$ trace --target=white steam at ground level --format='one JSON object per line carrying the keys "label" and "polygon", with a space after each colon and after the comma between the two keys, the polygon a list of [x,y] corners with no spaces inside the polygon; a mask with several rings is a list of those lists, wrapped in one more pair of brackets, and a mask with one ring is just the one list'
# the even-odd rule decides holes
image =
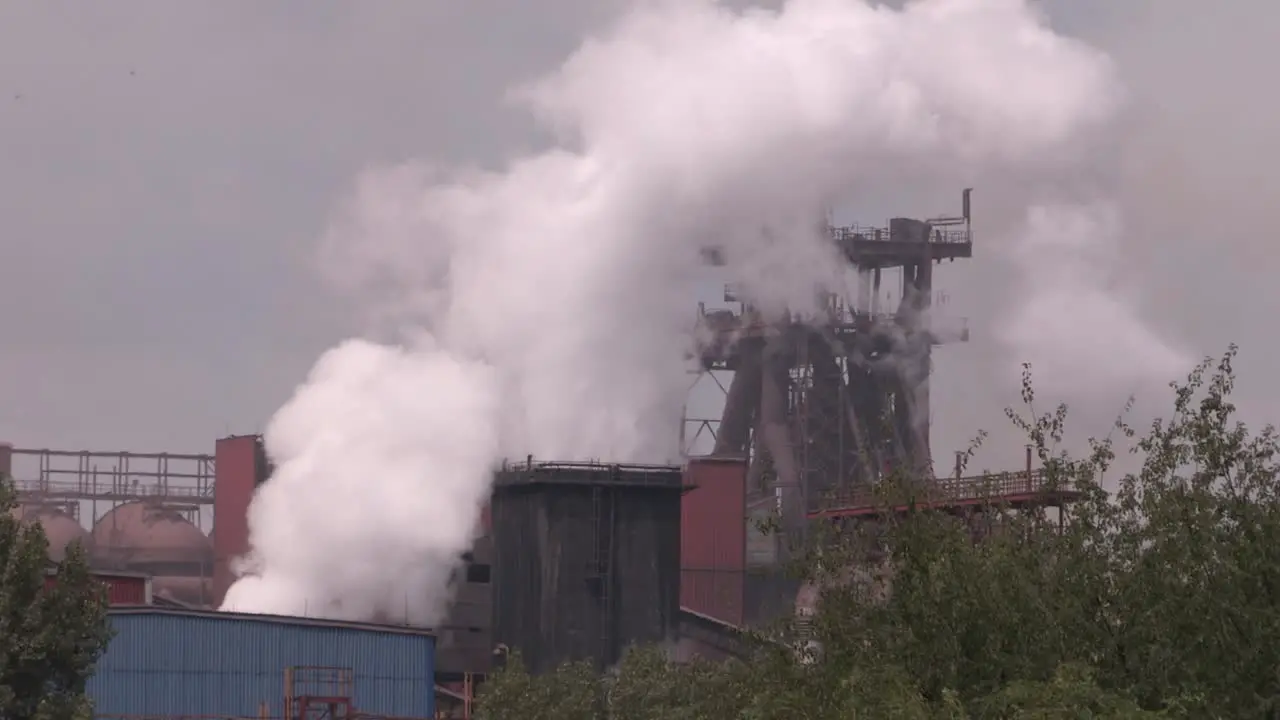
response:
{"label": "white steam at ground level", "polygon": [[690,297],[701,246],[721,245],[731,278],[768,311],[803,310],[818,288],[838,282],[838,264],[820,226],[824,208],[876,183],[990,170],[1047,169],[1064,164],[1076,142],[1107,121],[1119,94],[1106,56],[1048,30],[1029,4],[1020,0],[921,0],[898,11],[853,0],[793,0],[778,11],[734,11],[708,1],[642,3],[610,31],[585,43],[556,71],[517,94],[561,139],[560,147],[512,161],[503,172],[438,173],[411,165],[367,176],[328,244],[328,258],[348,286],[395,303],[402,339],[395,347],[353,340],[330,351],[269,426],[265,439],[278,471],[256,496],[250,514],[252,554],[224,603],[225,609],[360,618],[379,616],[432,625],[440,619],[450,592],[448,578],[472,541],[494,465],[504,456],[631,461],[674,460],[691,316]]}

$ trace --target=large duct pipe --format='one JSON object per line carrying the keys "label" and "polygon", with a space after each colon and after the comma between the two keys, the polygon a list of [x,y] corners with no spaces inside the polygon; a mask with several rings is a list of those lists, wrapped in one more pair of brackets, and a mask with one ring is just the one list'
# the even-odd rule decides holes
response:
{"label": "large duct pipe", "polygon": [[746,455],[750,442],[750,435],[754,418],[754,410],[759,401],[761,386],[761,360],[758,352],[747,351],[743,353],[729,385],[714,448],[714,455]]}

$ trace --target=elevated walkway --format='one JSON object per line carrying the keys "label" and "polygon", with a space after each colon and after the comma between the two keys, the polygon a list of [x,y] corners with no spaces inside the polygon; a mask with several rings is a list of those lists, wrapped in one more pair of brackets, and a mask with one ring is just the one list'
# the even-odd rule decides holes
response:
{"label": "elevated walkway", "polygon": [[1080,499],[1081,493],[1069,482],[1051,480],[1042,469],[1018,472],[956,478],[941,478],[920,489],[914,498],[903,501],[887,501],[870,488],[850,494],[831,496],[822,503],[823,507],[808,514],[809,519],[840,518],[874,518],[885,514],[904,513],[912,509],[940,509],[959,512],[972,508],[989,505],[1002,505],[1014,508],[1045,507],[1061,507]]}

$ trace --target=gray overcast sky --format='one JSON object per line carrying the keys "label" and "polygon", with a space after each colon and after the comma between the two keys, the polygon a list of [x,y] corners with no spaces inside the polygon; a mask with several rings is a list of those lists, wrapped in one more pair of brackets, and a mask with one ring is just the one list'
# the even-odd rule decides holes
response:
{"label": "gray overcast sky", "polygon": [[[0,438],[25,446],[207,452],[218,435],[260,430],[321,350],[356,327],[350,308],[324,292],[312,262],[315,240],[356,173],[368,165],[419,157],[443,161],[492,163],[542,142],[526,117],[503,102],[504,88],[549,69],[622,4],[617,0],[422,0],[412,3],[193,1],[84,4],[43,0],[12,0],[0,6]],[[1278,346],[1270,321],[1280,313],[1280,293],[1272,281],[1280,260],[1263,211],[1277,192],[1277,105],[1263,93],[1265,67],[1275,67],[1280,6],[1261,0],[1056,0],[1049,4],[1056,25],[1114,50],[1143,110],[1127,148],[1123,200],[1135,222],[1119,270],[1139,269],[1148,317],[1199,352],[1216,352],[1233,340],[1243,344],[1242,385],[1258,420],[1280,397],[1267,375]],[[974,342],[939,356],[936,409],[940,444],[960,443],[973,426],[998,424],[1017,378],[998,381],[984,370],[998,355],[988,325],[1009,298],[1008,266],[981,256],[953,276],[948,291],[974,325]],[[936,208],[887,207],[872,221],[896,212],[930,214]]]}

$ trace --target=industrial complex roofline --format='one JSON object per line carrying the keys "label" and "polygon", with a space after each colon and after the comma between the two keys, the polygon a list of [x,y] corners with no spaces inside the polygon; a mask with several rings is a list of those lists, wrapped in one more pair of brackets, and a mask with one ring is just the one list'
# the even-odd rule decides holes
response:
{"label": "industrial complex roofline", "polygon": [[585,471],[618,470],[626,472],[669,472],[673,466],[666,464],[612,463],[597,460],[579,461],[535,461],[531,454],[525,460],[519,461],[504,460],[501,466],[501,471],[538,470],[554,470]]}
{"label": "industrial complex roofline", "polygon": [[530,455],[525,462],[515,464],[505,463],[495,474],[495,487],[509,487],[523,485],[577,485],[590,486],[597,485],[664,488],[683,488],[683,465],[614,464],[597,462],[535,462]]}
{"label": "industrial complex roofline", "polygon": [[[892,218],[886,227],[849,226],[845,227],[826,226],[830,239],[852,264],[861,267],[894,267],[906,264],[925,256],[934,262],[972,257],[972,226],[971,205],[972,187],[962,190],[962,207],[960,216],[939,216],[921,221],[904,218]],[[700,249],[701,260],[707,265],[722,266],[726,264],[723,247],[712,245]]]}

